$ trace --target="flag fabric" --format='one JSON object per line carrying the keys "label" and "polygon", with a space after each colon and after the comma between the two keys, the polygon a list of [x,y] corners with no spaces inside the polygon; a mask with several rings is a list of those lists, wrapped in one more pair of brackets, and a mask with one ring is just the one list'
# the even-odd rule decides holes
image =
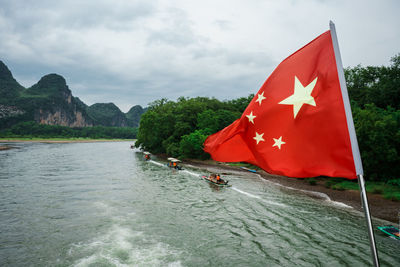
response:
{"label": "flag fabric", "polygon": [[208,137],[204,143],[204,151],[209,153],[214,160],[224,162],[247,162],[258,166],[270,173],[293,177],[311,177],[320,176],[341,177],[351,179],[357,178],[353,157],[350,138],[339,80],[331,34],[327,31],[281,62],[261,87],[240,118],[224,129]]}

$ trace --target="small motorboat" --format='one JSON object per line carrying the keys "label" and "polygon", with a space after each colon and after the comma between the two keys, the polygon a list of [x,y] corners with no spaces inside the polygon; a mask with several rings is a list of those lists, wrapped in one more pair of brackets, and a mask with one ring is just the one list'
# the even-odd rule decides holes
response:
{"label": "small motorboat", "polygon": [[147,161],[151,159],[150,156],[151,153],[145,151],[144,153],[143,151],[144,157],[144,159]]}
{"label": "small motorboat", "polygon": [[209,182],[218,186],[232,186],[227,183],[230,181],[226,181],[222,179],[221,179],[218,181],[214,178],[210,176],[211,177],[206,176],[202,175],[204,176],[201,176],[201,178]]}
{"label": "small motorboat", "polygon": [[240,167],[241,169],[251,172],[256,173],[257,171],[253,169],[250,169],[246,167]]}
{"label": "small motorboat", "polygon": [[183,170],[183,168],[177,164],[182,161],[179,160],[174,158],[168,158],[169,162],[167,164],[168,167],[173,168],[179,170]]}
{"label": "small motorboat", "polygon": [[394,226],[390,225],[388,226],[382,226],[378,227],[378,229],[391,237],[395,239],[400,240],[400,233],[399,228],[398,228]]}

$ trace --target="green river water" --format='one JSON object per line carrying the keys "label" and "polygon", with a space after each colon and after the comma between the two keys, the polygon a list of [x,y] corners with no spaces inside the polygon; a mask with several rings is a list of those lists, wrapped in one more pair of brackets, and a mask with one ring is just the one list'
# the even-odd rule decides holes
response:
{"label": "green river water", "polygon": [[[146,163],[140,151],[130,149],[130,142],[106,142],[102,143],[74,143],[60,144],[20,143],[12,144],[18,148],[0,152],[0,266],[371,266],[371,259],[364,215],[340,203],[334,203],[325,197],[313,198],[303,192],[280,186],[262,179],[254,174],[234,171],[223,175],[233,187],[218,188],[198,177],[207,171],[191,166],[184,166],[185,170],[177,171],[167,168],[164,161],[154,158]],[[400,242],[375,231],[381,266],[400,266]],[[385,222],[373,219],[375,228]]]}

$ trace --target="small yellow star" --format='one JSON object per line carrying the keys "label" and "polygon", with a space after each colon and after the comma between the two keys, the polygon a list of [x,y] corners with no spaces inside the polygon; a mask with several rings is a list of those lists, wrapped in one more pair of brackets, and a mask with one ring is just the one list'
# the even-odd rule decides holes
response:
{"label": "small yellow star", "polygon": [[255,118],[257,117],[253,115],[252,110],[251,113],[248,115],[245,116],[249,119],[249,122],[252,122],[254,125],[254,118]]}
{"label": "small yellow star", "polygon": [[257,145],[260,141],[265,141],[263,138],[264,133],[258,134],[256,131],[256,136],[252,138],[254,139],[257,141]]}
{"label": "small yellow star", "polygon": [[281,145],[286,143],[283,141],[282,140],[282,136],[278,138],[279,139],[273,138],[273,139],[275,143],[271,146],[273,147],[276,146],[280,149],[281,149]]}
{"label": "small yellow star", "polygon": [[262,94],[258,94],[258,99],[255,101],[260,103],[258,104],[261,105],[261,102],[265,99],[267,98],[265,97],[264,96],[264,92],[260,93]]}

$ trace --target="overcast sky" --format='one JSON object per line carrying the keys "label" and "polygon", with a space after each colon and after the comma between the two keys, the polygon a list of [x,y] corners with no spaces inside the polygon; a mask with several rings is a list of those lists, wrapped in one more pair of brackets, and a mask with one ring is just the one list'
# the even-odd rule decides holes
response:
{"label": "overcast sky", "polygon": [[37,0],[0,0],[0,58],[10,69],[16,79],[25,87],[30,87],[46,74],[57,73],[64,77],[73,94],[88,104],[113,102],[125,113],[134,105],[146,106],[151,102],[161,98],[176,100],[179,96],[192,97],[200,96],[215,97],[221,100],[237,98],[256,93],[268,76],[281,61],[322,33],[329,29],[329,19],[335,23],[344,66],[389,65],[390,58],[400,52],[400,0],[362,0],[358,1],[330,0],[246,0],[241,1],[225,0],[171,1],[95,0],[91,1]]}

